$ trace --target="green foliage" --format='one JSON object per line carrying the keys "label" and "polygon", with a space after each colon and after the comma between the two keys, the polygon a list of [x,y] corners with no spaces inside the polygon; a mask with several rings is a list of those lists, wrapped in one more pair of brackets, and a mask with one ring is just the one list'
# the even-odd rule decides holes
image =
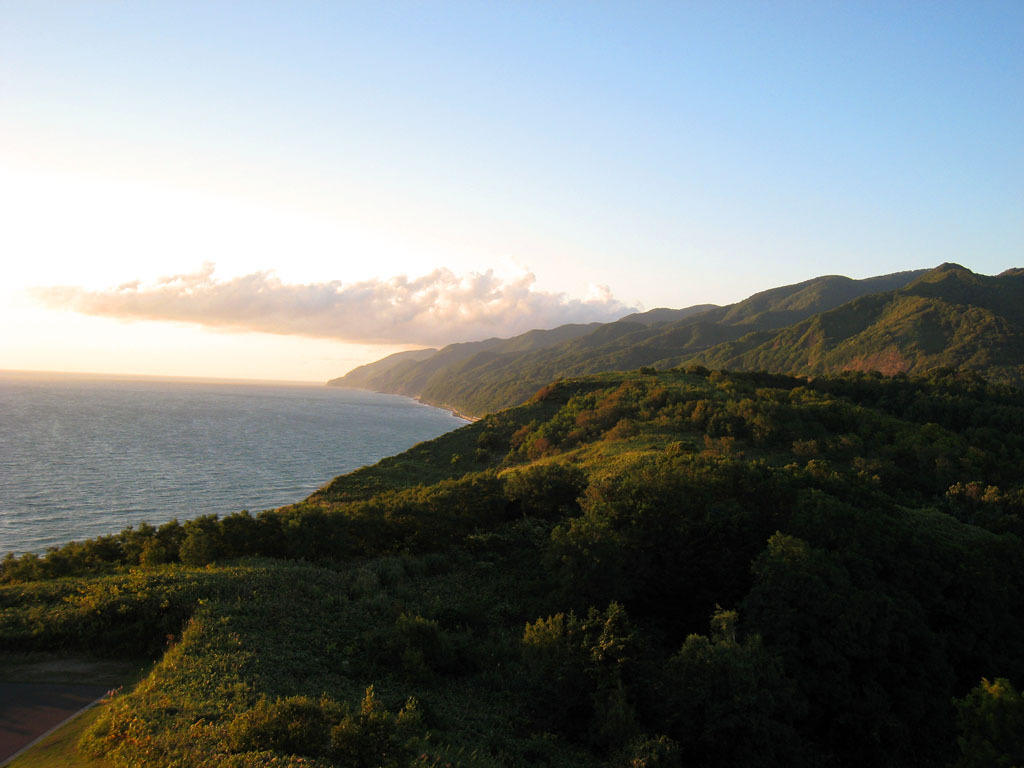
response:
{"label": "green foliage", "polygon": [[244,593],[245,587],[237,570],[211,572],[175,569],[135,571],[125,574],[68,580],[42,581],[23,586],[0,586],[0,648],[8,650],[60,650],[83,649],[95,654],[136,656],[151,653],[165,647],[168,636],[176,635],[201,600]]}
{"label": "green foliage", "polygon": [[411,697],[397,713],[389,713],[378,700],[371,685],[366,690],[363,700],[357,710],[324,697],[317,701],[305,696],[289,696],[270,701],[262,696],[254,706],[235,717],[227,726],[227,743],[232,751],[328,757],[342,765],[353,768],[398,768],[407,766],[426,744],[421,715],[416,700]]}
{"label": "green foliage", "polygon": [[522,640],[523,658],[532,683],[532,711],[534,720],[539,728],[559,730],[577,738],[586,732],[592,742],[603,748],[622,747],[637,733],[634,709],[627,692],[637,649],[637,637],[622,606],[613,602],[603,612],[591,607],[585,619],[561,613],[526,624]]}
{"label": "green foliage", "polygon": [[550,558],[561,582],[583,601],[623,600],[644,616],[657,616],[682,635],[700,625],[717,600],[738,600],[750,584],[746,566],[762,545],[781,508],[792,496],[784,482],[763,466],[691,456],[661,454],[625,462],[614,471],[592,481],[583,500],[583,514],[554,529],[551,539]]}
{"label": "green foliage", "polygon": [[[357,370],[330,383],[421,397],[426,401],[478,416],[522,403],[537,392],[542,400],[551,393],[547,388],[552,379],[639,368],[644,375],[691,360],[717,359],[729,342],[759,331],[761,336],[835,308],[858,297],[901,288],[924,273],[919,270],[857,281],[838,276],[827,276],[758,293],[744,301],[725,307],[705,306],[673,314],[671,321],[650,323],[637,316],[598,326],[564,326],[548,331],[533,331],[512,339],[452,345],[419,361],[407,358],[397,365],[394,356]],[[744,367],[780,369],[763,364]]]}
{"label": "green foliage", "polygon": [[420,682],[429,681],[439,672],[457,673],[461,668],[454,644],[449,634],[442,629],[437,621],[427,619],[421,616],[411,616],[403,612],[397,619],[386,641],[387,657],[389,662],[400,667],[407,679]]}
{"label": "green foliage", "polygon": [[504,493],[513,504],[517,504],[523,514],[548,519],[556,519],[572,513],[579,509],[578,498],[586,488],[587,476],[581,468],[560,463],[533,464],[505,475]]}
{"label": "green foliage", "polygon": [[630,768],[681,768],[682,764],[679,744],[663,735],[656,738],[645,736],[638,737],[625,750],[621,764]]}
{"label": "green foliage", "polygon": [[1024,697],[1005,677],[992,681],[985,678],[966,696],[956,702],[961,757],[955,764],[955,768],[1008,768],[1024,765]]}
{"label": "green foliage", "polygon": [[265,697],[261,697],[253,708],[242,713],[232,720],[228,727],[227,741],[231,749],[237,752],[260,751],[270,751],[313,756],[325,754],[331,744],[330,731],[331,714],[339,709],[336,704],[327,700],[315,701],[305,696],[291,696],[270,701]]}
{"label": "green foliage", "polygon": [[330,733],[331,756],[340,764],[354,768],[396,768],[409,765],[414,756],[421,752],[425,744],[421,714],[417,700],[411,697],[397,714],[392,715],[383,708],[375,697],[374,689],[371,685],[366,692],[358,712],[346,714]]}
{"label": "green foliage", "polygon": [[[149,655],[158,662],[143,682],[106,703],[81,745],[111,766],[258,765],[576,766],[581,765],[942,765],[956,760],[958,721],[966,765],[1003,758],[1017,705],[1004,680],[1024,679],[1024,547],[1018,534],[1024,503],[1024,395],[959,371],[937,370],[928,379],[854,374],[809,380],[764,374],[692,369],[612,374],[554,382],[527,405],[497,414],[339,479],[305,501],[278,510],[138,528],[0,563],[0,650]],[[987,689],[968,693],[983,675],[1004,675]]]}
{"label": "green foliage", "polygon": [[193,566],[200,566],[208,564],[220,557],[224,548],[221,544],[221,536],[216,516],[204,516],[186,522],[184,526],[185,536],[179,548],[178,555],[183,564]]}
{"label": "green foliage", "polygon": [[794,536],[775,534],[753,567],[757,581],[743,605],[750,620],[771,647],[778,649],[787,672],[795,678],[800,695],[808,702],[807,726],[845,760],[874,764],[897,763],[948,748],[951,725],[946,704],[953,678],[942,640],[927,620],[927,605],[904,584],[884,584],[871,566],[852,553],[848,556],[814,547]]}
{"label": "green foliage", "polygon": [[946,264],[930,272],[899,290],[866,296],[769,334],[757,334],[727,342],[689,358],[710,366],[820,375],[852,370],[923,375],[940,368],[962,368],[981,372],[994,381],[1021,383],[1024,358],[1024,318],[1020,310],[1024,276],[1008,273],[993,277],[979,276],[957,265]]}
{"label": "green foliage", "polygon": [[712,618],[712,636],[690,635],[676,654],[666,664],[659,691],[659,705],[664,711],[664,726],[668,735],[685,747],[686,758],[701,766],[767,766],[800,764],[802,746],[793,726],[800,711],[791,683],[786,679],[779,659],[764,647],[759,637],[754,634],[740,642],[737,638],[737,613],[718,608]]}

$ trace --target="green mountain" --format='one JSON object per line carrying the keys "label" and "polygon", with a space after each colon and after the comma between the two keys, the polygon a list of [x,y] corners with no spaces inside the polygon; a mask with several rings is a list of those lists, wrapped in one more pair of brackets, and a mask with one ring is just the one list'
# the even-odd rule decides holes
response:
{"label": "green mountain", "polygon": [[[437,377],[478,355],[489,352],[496,354],[517,354],[543,349],[591,333],[600,323],[587,324],[568,324],[549,330],[532,330],[511,339],[493,338],[477,342],[455,343],[438,350],[428,349],[397,353],[370,364],[358,367],[343,377],[329,381],[327,385],[370,389],[419,398]],[[431,400],[430,402],[463,410],[454,403],[448,403],[442,400]]]}
{"label": "green mountain", "polygon": [[[347,374],[349,386],[357,388],[370,388],[375,381],[385,381],[389,377],[400,377],[402,372],[419,363],[426,361],[437,354],[437,349],[425,349],[405,351],[393,354],[372,363],[358,367]],[[327,384],[334,385],[337,380],[332,380]]]}
{"label": "green mountain", "polygon": [[774,332],[757,332],[699,353],[666,360],[663,364],[697,363],[716,368],[762,370],[814,375],[849,370],[920,374],[939,366],[977,370],[990,379],[1019,384],[1024,378],[1024,272],[1015,269],[996,276],[978,275],[957,264],[944,264],[897,290],[865,296]]}
{"label": "green mountain", "polygon": [[[350,380],[412,387],[481,405],[510,397],[513,387],[486,389],[502,373],[519,381],[547,370],[647,364],[635,371],[609,371],[548,382],[524,402],[331,482],[303,501],[275,510],[144,526],[0,563],[0,677],[69,656],[137,658],[144,672],[79,721],[79,737],[63,737],[65,764],[87,767],[168,765],[525,768],[730,766],[821,768],[1020,765],[1024,748],[1024,392],[996,380],[1020,381],[1023,269],[988,278],[949,263],[934,270],[859,281],[827,276],[679,318],[670,313],[395,355],[366,367]],[[709,371],[720,363],[799,372]]]}
{"label": "green mountain", "polygon": [[613,323],[563,327],[548,331],[536,331],[511,339],[452,345],[424,360],[391,365],[379,373],[373,368],[392,358],[357,369],[328,383],[419,397],[427,402],[477,416],[522,402],[547,382],[560,378],[614,370],[628,370],[653,365],[664,368],[665,360],[689,356],[756,331],[774,330],[831,309],[860,296],[902,287],[924,274],[918,270],[860,280],[831,275],[758,293],[739,303],[723,307],[705,305],[679,310],[660,309],[627,317]]}
{"label": "green mountain", "polygon": [[809,380],[771,374],[673,370],[601,374],[552,383],[530,400],[335,480],[306,500],[281,509],[145,526],[0,563],[0,673],[77,654],[139,659],[140,676],[80,719],[80,739],[64,739],[77,766],[201,766],[550,768],[656,766],[828,768],[1020,765],[1024,728],[1024,479],[1024,394],[964,372],[937,371],[928,379],[851,373]]}
{"label": "green mountain", "polygon": [[701,304],[682,309],[657,308],[643,312],[630,314],[619,319],[622,321],[641,323],[647,325],[677,321],[718,308],[718,305],[708,304]]}

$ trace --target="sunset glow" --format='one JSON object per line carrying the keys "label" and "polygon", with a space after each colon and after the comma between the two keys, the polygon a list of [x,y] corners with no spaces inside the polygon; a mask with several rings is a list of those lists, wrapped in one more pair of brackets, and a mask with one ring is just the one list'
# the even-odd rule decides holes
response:
{"label": "sunset glow", "polygon": [[1024,115],[1021,5],[1004,3],[823,8],[798,2],[781,11],[742,4],[517,4],[513,3],[251,4],[245,12],[210,3],[124,4],[8,3],[0,12],[0,211],[4,279],[0,285],[0,368],[322,380],[394,351],[517,333],[572,322],[609,321],[636,309],[734,302],[760,289],[830,273],[863,277],[956,261],[989,275],[1019,264],[1024,243]]}

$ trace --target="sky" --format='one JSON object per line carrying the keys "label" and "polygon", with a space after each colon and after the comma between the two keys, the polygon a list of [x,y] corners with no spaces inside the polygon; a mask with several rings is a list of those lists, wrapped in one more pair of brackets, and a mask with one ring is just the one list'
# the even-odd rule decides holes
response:
{"label": "sky", "polygon": [[568,322],[608,321],[637,309],[738,301],[761,290],[830,273],[858,278],[955,262],[987,275],[1024,264],[1024,2],[952,2],[737,2],[500,2],[153,2],[0,0],[0,369],[322,381],[395,351],[518,333]]}

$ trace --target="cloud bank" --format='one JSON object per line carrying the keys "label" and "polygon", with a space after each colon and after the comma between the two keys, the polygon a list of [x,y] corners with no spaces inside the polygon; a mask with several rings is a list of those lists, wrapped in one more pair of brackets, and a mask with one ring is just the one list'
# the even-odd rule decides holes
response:
{"label": "cloud bank", "polygon": [[220,281],[214,277],[215,264],[205,263],[198,272],[165,277],[148,286],[136,281],[107,290],[93,291],[73,286],[50,286],[31,289],[35,298],[51,308],[68,309],[90,315],[130,319],[183,322],[232,331],[251,331],[365,343],[438,345],[497,336],[511,336],[536,328],[550,328],[567,323],[608,322],[635,310],[617,301],[606,287],[595,289],[592,297],[583,300],[536,290],[532,273],[504,281],[490,271],[459,276],[444,268],[414,279],[404,276],[345,284],[339,281],[307,284],[285,284],[269,270]]}

